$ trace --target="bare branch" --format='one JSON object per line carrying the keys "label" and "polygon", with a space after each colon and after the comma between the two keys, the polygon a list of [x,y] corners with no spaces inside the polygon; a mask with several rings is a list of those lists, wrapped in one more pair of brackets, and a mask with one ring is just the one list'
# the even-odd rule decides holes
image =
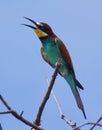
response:
{"label": "bare branch", "polygon": [[[76,130],[76,128],[80,128],[86,125],[93,125],[97,126],[102,127],[102,124],[90,122],[85,122],[87,123],[84,123],[79,126],[74,128],[73,130]],[[91,130],[93,129],[88,129]]]}
{"label": "bare branch", "polygon": [[[63,113],[59,102],[53,90],[52,89],[51,94],[57,106],[61,119],[63,119],[68,125],[74,129],[75,127],[76,129],[74,130],[81,130],[78,128],[76,128],[76,123],[74,123],[68,119],[66,117]],[[46,80],[49,87],[49,82],[47,78]]]}
{"label": "bare branch", "polygon": [[[96,127],[101,120],[102,120],[102,115],[97,121],[90,129],[91,130],[93,130],[95,127],[95,125]],[[102,123],[101,126],[102,128]]]}
{"label": "bare branch", "polygon": [[[8,113],[7,111],[5,112],[4,113],[4,114],[8,114],[9,113],[13,115],[13,116],[27,125],[37,130],[43,130],[43,129],[39,127],[35,124],[32,123],[25,119],[15,111],[10,107],[1,95],[0,94],[0,99],[7,109],[8,109]],[[3,113],[2,111],[1,114],[3,114]]]}
{"label": "bare branch", "polygon": [[0,114],[10,114],[11,112],[11,110],[7,110],[9,111],[4,111],[0,112]]}
{"label": "bare branch", "polygon": [[54,71],[51,82],[50,83],[47,91],[40,106],[38,111],[37,116],[34,122],[35,124],[39,126],[40,124],[40,122],[43,111],[48,99],[49,99],[50,94],[54,84],[58,71],[61,63],[61,59],[59,59],[56,65],[55,71]]}

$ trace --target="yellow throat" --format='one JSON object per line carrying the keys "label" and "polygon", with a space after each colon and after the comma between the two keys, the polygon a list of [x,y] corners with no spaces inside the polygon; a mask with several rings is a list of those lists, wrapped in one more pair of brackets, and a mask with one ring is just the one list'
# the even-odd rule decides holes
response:
{"label": "yellow throat", "polygon": [[34,31],[39,38],[48,36],[48,34],[36,28],[35,30],[34,28]]}

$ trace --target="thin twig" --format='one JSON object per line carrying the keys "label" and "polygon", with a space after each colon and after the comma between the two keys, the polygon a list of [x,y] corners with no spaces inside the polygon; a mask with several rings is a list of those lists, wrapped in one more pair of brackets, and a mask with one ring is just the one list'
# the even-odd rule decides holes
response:
{"label": "thin twig", "polygon": [[[39,127],[35,124],[32,123],[25,119],[15,111],[10,107],[1,95],[0,94],[0,99],[5,106],[8,110],[7,115],[9,113],[13,115],[13,116],[27,125],[31,127],[36,129],[37,130],[43,130],[43,129]],[[5,112],[4,114],[6,114]],[[2,115],[2,112],[1,113]]]}
{"label": "thin twig", "polygon": [[52,96],[55,101],[56,104],[60,115],[61,117],[63,114],[61,107],[55,94],[53,90],[52,89],[51,94]]}
{"label": "thin twig", "polygon": [[[93,125],[97,126],[102,127],[102,124],[90,122],[88,122],[81,124],[81,125],[74,128],[73,130],[76,130],[76,128],[80,128],[86,125]],[[93,129],[88,129],[91,130]]]}
{"label": "thin twig", "polygon": [[70,120],[64,115],[62,115],[62,119],[70,126],[71,126],[73,130],[80,130],[80,128],[77,128],[76,123],[74,123]]}
{"label": "thin twig", "polygon": [[8,111],[4,111],[0,112],[0,114],[10,114],[11,112],[11,110],[6,110]]}
{"label": "thin twig", "polygon": [[[102,120],[102,115],[97,121],[90,129],[91,130],[93,130],[96,125]],[[102,125],[101,126],[102,128]]]}
{"label": "thin twig", "polygon": [[59,59],[56,65],[55,71],[54,71],[51,82],[50,83],[47,91],[40,106],[38,111],[37,116],[34,122],[35,124],[39,126],[40,124],[41,118],[43,111],[48,99],[49,99],[50,94],[54,84],[58,71],[61,63],[61,59]]}
{"label": "thin twig", "polygon": [[[76,127],[76,123],[74,123],[68,119],[66,117],[63,113],[59,102],[53,90],[51,90],[51,94],[57,106],[61,119],[62,119],[70,126],[74,129]],[[47,78],[46,81],[48,86],[49,86],[49,82]],[[74,130],[81,130],[78,128],[76,129]]]}

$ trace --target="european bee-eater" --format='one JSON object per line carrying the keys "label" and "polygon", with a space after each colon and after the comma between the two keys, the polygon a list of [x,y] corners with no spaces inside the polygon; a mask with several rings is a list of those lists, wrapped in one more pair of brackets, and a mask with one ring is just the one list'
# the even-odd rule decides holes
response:
{"label": "european bee-eater", "polygon": [[54,68],[56,65],[56,63],[60,57],[61,61],[61,65],[59,70],[59,74],[66,80],[70,87],[75,98],[77,105],[82,111],[84,115],[84,116],[86,120],[86,117],[83,104],[77,88],[78,86],[78,88],[83,90],[84,89],[80,83],[76,78],[72,62],[70,55],[64,44],[55,34],[49,25],[45,23],[41,22],[36,22],[31,19],[30,19],[26,17],[23,17],[26,19],[32,22],[35,26],[33,26],[26,24],[22,24],[29,27],[33,29],[37,36],[40,40],[42,44],[41,50],[41,54],[44,60]]}

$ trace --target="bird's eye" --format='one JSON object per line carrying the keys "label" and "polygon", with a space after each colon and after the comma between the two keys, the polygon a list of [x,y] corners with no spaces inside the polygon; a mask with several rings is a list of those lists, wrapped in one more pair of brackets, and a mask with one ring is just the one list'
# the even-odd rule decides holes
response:
{"label": "bird's eye", "polygon": [[44,26],[39,26],[42,31],[44,28]]}
{"label": "bird's eye", "polygon": [[37,23],[38,27],[42,30],[44,30],[44,28],[43,24],[42,24],[38,22]]}

